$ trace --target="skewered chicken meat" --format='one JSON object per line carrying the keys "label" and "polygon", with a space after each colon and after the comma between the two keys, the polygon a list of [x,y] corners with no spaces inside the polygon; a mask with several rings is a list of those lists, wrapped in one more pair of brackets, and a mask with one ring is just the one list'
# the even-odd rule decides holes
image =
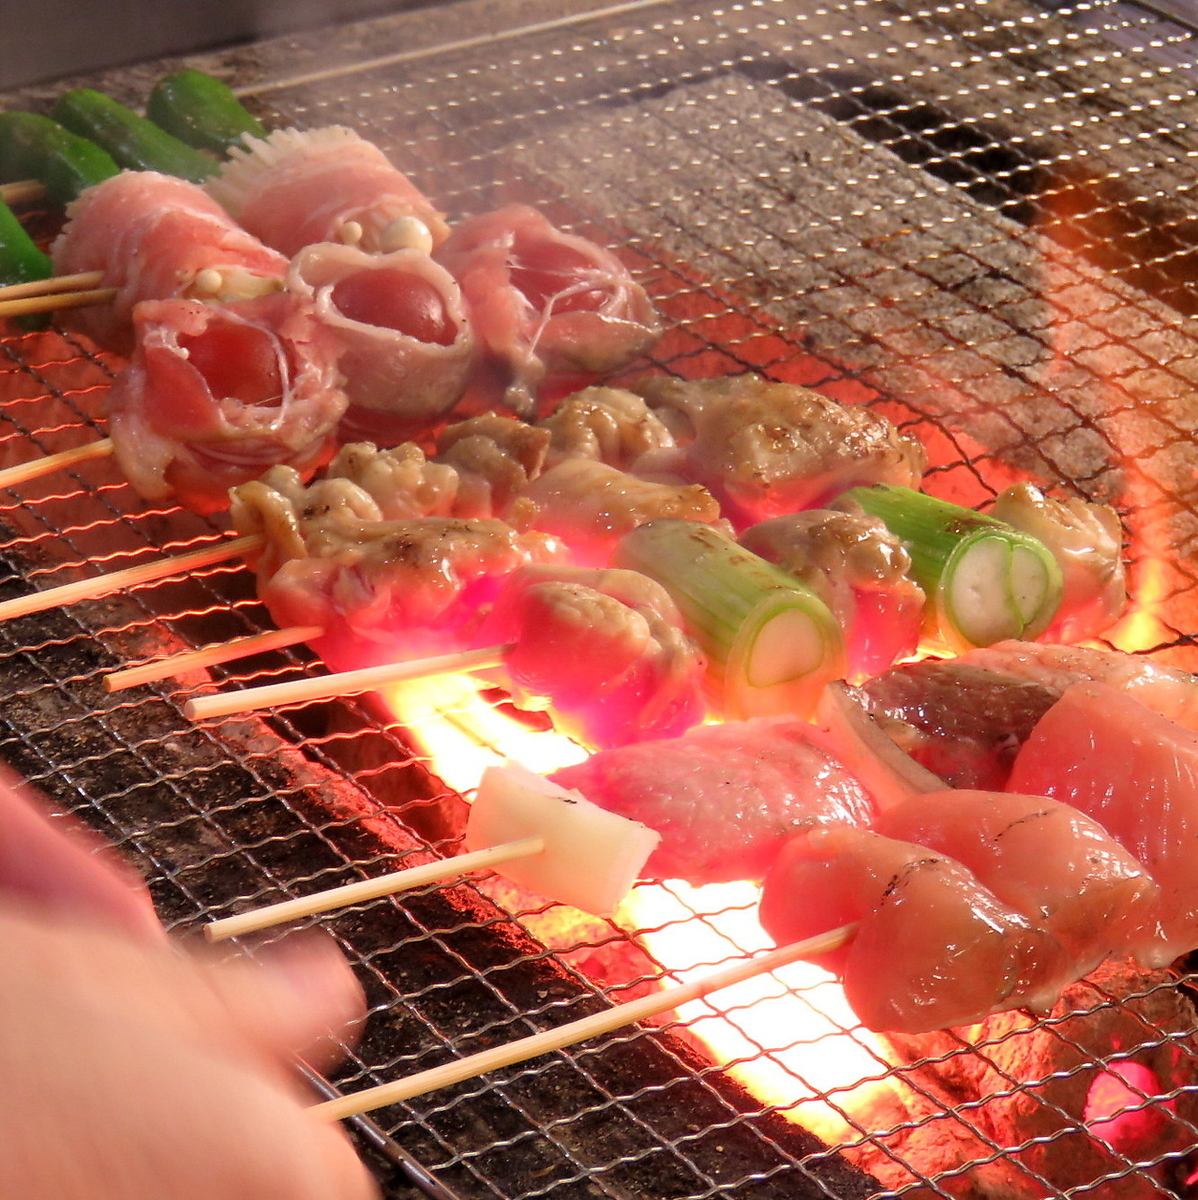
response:
{"label": "skewered chicken meat", "polygon": [[511,205],[458,224],[436,256],[460,283],[474,330],[486,357],[477,383],[482,391],[501,396],[517,413],[531,414],[539,390],[574,378],[604,374],[627,364],[655,341],[660,329],[650,299],[615,256],[587,239],[561,232],[532,207]]}
{"label": "skewered chicken meat", "polygon": [[639,743],[596,753],[587,762],[558,771],[551,777],[564,787],[575,788],[599,806],[641,821],[662,835],[661,843],[648,862],[648,872],[655,877],[677,877],[696,883],[762,877],[786,841],[797,831],[826,824],[868,825],[873,817],[873,803],[863,787],[823,746],[815,729],[799,721],[754,720],[733,724],[700,726],[677,738]]}
{"label": "skewered chicken meat", "polygon": [[278,130],[264,138],[244,137],[242,145],[233,147],[226,165],[207,183],[208,192],[246,229],[289,257],[316,243],[355,240],[364,251],[385,253],[411,247],[427,253],[444,239],[448,230],[443,217],[423,194],[376,147],[349,128],[334,126],[310,131]]}
{"label": "skewered chicken meat", "polygon": [[457,514],[464,516],[487,516],[506,512],[530,482],[540,474],[546,458],[550,435],[547,431],[499,414],[485,414],[449,425],[437,438],[438,459],[458,469],[461,478]]}
{"label": "skewered chicken meat", "polygon": [[726,514],[738,527],[825,504],[855,485],[885,483],[917,488],[927,459],[920,443],[901,434],[890,421],[861,407],[846,407],[818,393],[793,385],[773,383],[751,374],[697,382],[653,378],[636,386],[672,432],[680,448],[653,453],[638,469],[671,472],[707,486],[726,508]]}
{"label": "skewered chicken meat", "polygon": [[343,419],[342,437],[367,437],[390,444],[414,433],[448,412],[462,396],[474,358],[474,341],[456,281],[427,255],[412,249],[371,256],[356,247],[321,242],[304,248],[293,261],[288,276],[288,289],[308,301],[340,350],[339,364],[345,376],[350,407]]}
{"label": "skewered chicken meat", "polygon": [[1073,642],[1096,636],[1111,626],[1126,607],[1127,598],[1122,549],[1122,528],[1114,509],[1073,497],[1062,499],[1050,497],[1030,483],[1021,483],[1008,488],[997,497],[991,514],[1042,541],[1054,555],[1063,573],[1063,594],[1058,614],[1043,635],[1046,641]]}
{"label": "skewered chicken meat", "polygon": [[133,347],[133,309],[140,301],[179,298],[241,300],[281,288],[288,262],[238,225],[201,187],[188,181],[148,171],[125,171],[86,189],[67,209],[67,222],[51,250],[56,275],[101,271],[104,275],[98,286],[116,288],[116,294],[106,303],[62,310],[62,320],[103,346],[127,355]]}
{"label": "skewered chicken meat", "polygon": [[267,468],[283,462],[306,474],[321,464],[333,452],[336,428],[347,403],[333,353],[307,310],[291,297],[277,294],[224,307],[180,299],[141,302],[134,313],[136,348],[129,364],[109,394],[109,426],[117,457],[131,485],[150,500],[171,496],[199,512],[224,509],[229,488],[254,478]]}
{"label": "skewered chicken meat", "polygon": [[889,667],[896,659],[912,654],[917,648],[923,620],[925,597],[921,587],[910,578],[911,559],[900,540],[888,531],[879,519],[862,513],[817,510],[775,518],[750,527],[740,538],[740,544],[803,581],[826,602],[844,631],[850,676],[869,677]]}
{"label": "skewered chicken meat", "polygon": [[554,708],[558,726],[591,746],[608,746],[677,735],[703,719],[704,657],[682,629],[682,616],[664,588],[650,579],[630,570],[595,570],[556,566],[527,566],[506,578],[487,629],[487,639],[514,644],[503,664],[518,708]]}
{"label": "skewered chicken meat", "polygon": [[676,443],[662,419],[636,393],[612,387],[590,387],[566,397],[550,415],[538,423],[551,434],[549,453],[551,462],[577,458],[595,459],[622,470],[634,470],[639,459],[652,452],[671,449]]}

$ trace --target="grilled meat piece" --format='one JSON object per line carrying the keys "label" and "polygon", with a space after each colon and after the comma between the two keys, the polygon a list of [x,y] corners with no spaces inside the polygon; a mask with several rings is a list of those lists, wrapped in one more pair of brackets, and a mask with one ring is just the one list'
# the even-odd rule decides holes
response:
{"label": "grilled meat piece", "polygon": [[676,442],[662,419],[648,406],[643,398],[630,391],[607,387],[590,387],[565,398],[551,415],[540,421],[539,425],[551,433],[550,452],[551,463],[573,458],[594,459],[623,470],[635,469],[636,462],[645,454],[673,448]]}
{"label": "grilled meat piece", "polygon": [[502,514],[534,478],[539,476],[545,462],[551,436],[547,431],[499,414],[484,414],[448,426],[437,438],[438,459],[457,468],[460,478],[457,515],[469,517],[484,517]]}

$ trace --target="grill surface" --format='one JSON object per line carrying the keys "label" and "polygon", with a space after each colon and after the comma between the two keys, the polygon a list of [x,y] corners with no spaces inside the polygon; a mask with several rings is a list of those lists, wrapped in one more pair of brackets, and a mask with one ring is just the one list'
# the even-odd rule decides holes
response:
{"label": "grill surface", "polygon": [[[350,123],[381,144],[454,217],[520,198],[617,247],[650,287],[670,325],[652,365],[687,378],[750,369],[884,410],[929,445],[932,491],[977,504],[1019,475],[1072,484],[1124,513],[1137,609],[1112,642],[1192,667],[1198,515],[1196,283],[1198,136],[1188,129],[1198,41],[1157,6],[1082,4],[1049,12],[1017,0],[936,4],[755,0],[718,7],[650,0],[601,7],[534,0],[508,6],[468,2],[191,61],[229,74],[269,123]],[[382,1112],[379,1123],[461,1197],[595,1197],[994,1196],[1183,1194],[1197,1140],[1193,1087],[1129,1088],[1124,1106],[1152,1113],[1172,1134],[1141,1149],[1072,1151],[1062,1180],[1051,1156],[1079,1136],[1059,1097],[1102,1065],[1167,1054],[1198,1081],[1184,976],[1121,985],[1097,980],[1070,993],[1076,1015],[1038,1023],[1016,1018],[972,1043],[948,1035],[874,1055],[873,1075],[899,1075],[911,1085],[905,1108],[866,1120],[845,1105],[860,1069],[827,1099],[851,1127],[839,1151],[827,1150],[704,1058],[683,1028],[634,1030]],[[186,580],[0,626],[0,755],[138,859],[164,915],[176,927],[394,868],[450,846],[457,806],[397,724],[356,702],[289,710],[269,719],[190,725],[172,686],[107,696],[101,674],[129,660],[268,627],[246,569],[226,564]],[[325,922],[356,965],[370,997],[371,1019],[338,1082],[351,1090],[573,1018],[649,986],[660,966],[613,922],[577,923],[552,909],[505,911],[486,882],[367,904]],[[0,499],[6,596],[213,539],[222,524],[141,503],[109,465],[95,464]],[[0,343],[0,463],[94,438],[114,363],[67,336],[9,331]],[[251,682],[322,668],[299,650],[218,670],[217,681]],[[161,67],[158,63],[97,81],[124,99],[138,100]],[[1023,1045],[1048,1047],[1050,1076],[1018,1070]],[[679,924],[716,926],[728,913],[694,910],[678,895]],[[747,1044],[745,1060],[772,1059],[788,1047],[785,1029],[777,1045]],[[1134,1032],[1112,1041],[1086,1032],[1109,1016]],[[1029,1121],[1012,1135],[995,1112],[1021,1106]],[[725,934],[723,962],[749,950]],[[794,1096],[821,1092],[797,1077]],[[986,1098],[962,1084],[987,1079]]]}

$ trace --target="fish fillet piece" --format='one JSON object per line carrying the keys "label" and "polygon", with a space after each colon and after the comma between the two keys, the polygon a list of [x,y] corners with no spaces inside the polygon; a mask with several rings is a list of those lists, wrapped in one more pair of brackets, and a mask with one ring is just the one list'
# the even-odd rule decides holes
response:
{"label": "fish fillet piece", "polygon": [[341,240],[347,225],[354,223],[362,230],[358,245],[367,252],[387,252],[403,247],[393,243],[394,234],[409,227],[404,219],[413,217],[424,225],[434,246],[444,240],[448,229],[442,214],[381,150],[347,127],[332,126],[304,131],[293,129],[276,130],[264,138],[244,137],[243,145],[233,147],[222,170],[207,182],[208,191],[245,229],[289,257],[312,244]]}
{"label": "fish fillet piece", "polygon": [[338,425],[347,402],[335,364],[335,353],[304,305],[281,293],[221,307],[183,299],[144,301],[134,309],[135,350],[128,366],[114,384],[108,397],[109,429],[119,462],[132,486],[146,499],[173,498],[199,512],[219,511],[228,505],[228,490],[255,478],[274,465],[288,465],[302,475],[310,473],[332,455]]}
{"label": "fish fillet piece", "polygon": [[1010,790],[1049,796],[1073,806],[1097,821],[1140,862],[1162,889],[1155,930],[1135,950],[1143,965],[1162,966],[1198,945],[1198,875],[1193,858],[1198,847],[1198,737],[1129,696],[1103,684],[1085,683],[1070,687],[1036,727],[1016,759],[1009,783]]}
{"label": "fish fillet piece", "polygon": [[306,247],[293,260],[288,276],[288,289],[307,300],[339,349],[339,366],[344,374],[350,405],[341,424],[343,439],[367,438],[392,445],[447,414],[463,395],[474,357],[474,341],[459,288],[449,273],[423,253],[410,249],[369,256],[357,247],[322,243]]}
{"label": "fish fillet piece", "polygon": [[615,371],[652,345],[661,329],[648,295],[612,253],[590,241],[555,228],[541,213],[525,205],[510,205],[459,223],[435,255],[460,283],[476,335],[486,354],[476,384],[480,394],[504,402],[523,416],[532,412],[539,389]]}
{"label": "fish fillet piece", "polygon": [[792,839],[780,852],[764,883],[760,916],[765,929],[779,945],[802,940],[853,922],[860,923],[850,945],[819,961],[842,974],[847,998],[859,1019],[872,1030],[914,1033],[974,1022],[992,1013],[1023,1005],[1048,1006],[1056,996],[1053,981],[1062,975],[1061,951],[1052,936],[1004,904],[961,864],[926,847],[863,829],[844,826],[815,830]]}
{"label": "fish fillet piece", "polygon": [[1099,824],[1077,808],[1046,797],[997,792],[957,790],[919,796],[881,814],[875,829],[887,836],[919,844],[953,858],[971,871],[1000,901],[1047,930],[1061,945],[1066,975],[1056,982],[1061,988],[1090,972],[1108,956],[1125,957],[1145,931],[1153,928],[1161,890],[1138,860]]}
{"label": "fish fillet piece", "polygon": [[[149,171],[125,171],[87,189],[68,206],[66,224],[51,248],[55,275],[100,271],[104,277],[97,286],[116,288],[116,295],[106,303],[63,310],[60,319],[106,348],[128,355],[133,345],[132,310],[141,301],[173,298],[226,299],[242,298],[281,287],[288,261],[238,225],[198,184]],[[197,290],[197,276],[211,269],[222,274],[216,292]]]}
{"label": "fish fillet piece", "polygon": [[867,825],[873,818],[873,802],[861,784],[817,742],[817,732],[804,722],[757,719],[733,724],[700,726],[675,739],[643,742],[597,752],[587,762],[555,772],[552,778],[564,787],[575,788],[600,806],[646,824],[663,836],[646,869],[657,878],[680,878],[695,883],[761,878],[787,840],[800,830],[828,824]]}

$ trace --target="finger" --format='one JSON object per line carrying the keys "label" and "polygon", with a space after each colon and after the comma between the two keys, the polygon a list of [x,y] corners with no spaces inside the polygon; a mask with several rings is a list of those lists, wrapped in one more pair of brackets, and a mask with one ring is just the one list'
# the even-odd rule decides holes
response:
{"label": "finger", "polygon": [[30,791],[9,772],[0,767],[0,895],[32,905],[49,912],[68,914],[79,920],[97,920],[111,924],[136,936],[160,938],[164,935],[144,885],[133,870],[112,855],[92,852],[100,840],[73,822],[50,820]]}

